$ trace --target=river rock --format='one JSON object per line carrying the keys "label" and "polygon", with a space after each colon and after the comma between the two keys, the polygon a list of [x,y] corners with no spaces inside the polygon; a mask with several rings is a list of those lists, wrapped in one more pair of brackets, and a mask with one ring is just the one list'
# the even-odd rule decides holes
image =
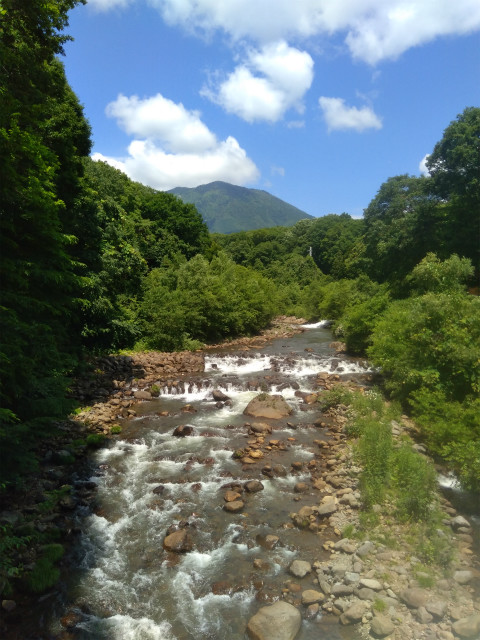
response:
{"label": "river rock", "polygon": [[410,608],[418,608],[426,605],[428,597],[428,593],[424,589],[418,588],[409,588],[402,591],[399,595],[400,599]]}
{"label": "river rock", "polygon": [[428,602],[425,606],[426,610],[435,618],[438,620],[443,618],[447,612],[448,602],[443,600],[436,599]]}
{"label": "river rock", "polygon": [[194,431],[194,427],[187,425],[180,425],[174,430],[172,435],[176,437],[184,437],[193,435]]}
{"label": "river rock", "polygon": [[322,602],[325,598],[324,594],[318,591],[314,590],[306,590],[302,592],[301,600],[303,605],[308,606],[317,603]]}
{"label": "river rock", "polygon": [[367,603],[360,601],[358,601],[349,606],[340,617],[340,622],[344,625],[355,624],[361,621],[367,609]]}
{"label": "river rock", "polygon": [[231,502],[227,502],[223,507],[224,510],[231,513],[237,513],[241,511],[244,507],[244,502],[240,500],[235,500]]}
{"label": "river rock", "polygon": [[338,508],[336,503],[333,501],[320,505],[318,508],[318,515],[323,517],[328,516],[336,512]]}
{"label": "river rock", "polygon": [[383,585],[377,580],[375,579],[363,578],[360,581],[360,585],[369,589],[371,589],[375,591],[380,591],[383,587]]}
{"label": "river rock", "polygon": [[237,501],[241,498],[241,494],[237,492],[232,490],[229,490],[225,492],[224,498],[225,502],[231,503],[232,502]]}
{"label": "river rock", "polygon": [[474,575],[472,571],[468,570],[459,570],[461,571],[456,571],[453,576],[453,579],[459,584],[463,585],[467,584],[473,579]]}
{"label": "river rock", "polygon": [[299,482],[295,484],[294,488],[294,492],[297,493],[304,493],[308,491],[310,487],[309,486],[307,483],[303,482]]}
{"label": "river rock", "polygon": [[243,413],[256,418],[260,418],[279,419],[287,416],[291,414],[293,410],[284,399],[281,395],[274,395],[262,393],[251,400],[245,409]]}
{"label": "river rock", "polygon": [[245,483],[244,487],[247,492],[252,493],[258,492],[264,489],[264,486],[260,481],[256,480],[252,480]]}
{"label": "river rock", "polygon": [[452,628],[455,634],[462,638],[473,639],[477,640],[479,636],[480,632],[480,614],[473,614],[473,615],[460,619],[452,624]]}
{"label": "river rock", "polygon": [[456,531],[461,528],[465,528],[469,529],[471,528],[470,524],[466,518],[460,515],[458,516],[457,516],[451,520],[451,527]]}
{"label": "river rock", "polygon": [[348,538],[344,538],[334,544],[334,549],[338,551],[340,551],[347,554],[352,554],[355,552],[357,545],[351,542]]}
{"label": "river rock", "polygon": [[289,568],[290,573],[296,577],[301,578],[310,573],[311,573],[312,569],[310,563],[300,560],[294,560]]}
{"label": "river rock", "polygon": [[433,619],[433,616],[429,613],[428,612],[424,606],[420,607],[414,611],[414,616],[418,622],[419,622],[424,625],[427,625],[431,623]]}
{"label": "river rock", "polygon": [[212,396],[215,401],[226,402],[224,401],[230,400],[230,397],[228,396],[220,390],[216,389],[212,391]]}
{"label": "river rock", "polygon": [[247,634],[253,640],[294,640],[301,626],[301,613],[292,605],[283,601],[278,601],[272,605],[261,608],[249,621],[247,627]]}
{"label": "river rock", "polygon": [[144,390],[140,390],[135,392],[134,393],[134,397],[139,400],[151,400],[152,398],[152,394],[148,391]]}
{"label": "river rock", "polygon": [[384,615],[378,614],[372,619],[371,624],[371,632],[375,637],[382,638],[392,634],[395,628],[394,624],[388,617]]}
{"label": "river rock", "polygon": [[164,539],[163,546],[165,550],[179,553],[185,553],[191,551],[193,548],[193,542],[191,536],[185,529],[181,529],[173,532]]}
{"label": "river rock", "polygon": [[262,434],[266,434],[264,433],[271,434],[272,432],[272,426],[266,423],[260,422],[255,422],[250,425],[250,429],[255,433]]}

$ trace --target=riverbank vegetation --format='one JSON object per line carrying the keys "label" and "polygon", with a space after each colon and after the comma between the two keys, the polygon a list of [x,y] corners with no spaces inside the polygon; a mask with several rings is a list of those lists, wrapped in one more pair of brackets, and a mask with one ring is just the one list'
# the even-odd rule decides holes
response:
{"label": "riverbank vegetation", "polygon": [[[282,313],[332,320],[334,332],[352,354],[365,355],[382,371],[385,393],[417,421],[421,437],[433,453],[450,464],[468,489],[480,490],[480,299],[478,295],[480,207],[480,109],[468,107],[450,124],[428,158],[429,176],[394,176],[381,185],[360,221],[345,213],[299,222],[293,226],[212,236],[197,210],[174,196],[135,183],[113,167],[90,159],[90,129],[58,57],[67,37],[62,33],[76,0],[25,3],[3,0],[0,33],[0,56],[3,60],[0,123],[1,302],[0,395],[0,489],[24,486],[25,475],[36,468],[35,445],[55,431],[56,421],[66,417],[76,404],[69,394],[72,379],[88,366],[89,356],[125,349],[181,350],[243,334],[252,334],[267,326],[274,315]],[[391,455],[387,432],[372,434],[366,426],[359,454],[379,461],[371,478],[364,476],[366,496],[379,491],[386,473],[392,482],[401,483],[402,469],[410,464],[406,449]],[[413,514],[425,509],[419,490],[419,504],[408,507]],[[22,544],[11,531],[3,544]],[[422,470],[413,469],[409,478],[424,477]],[[382,447],[374,455],[367,447]]]}

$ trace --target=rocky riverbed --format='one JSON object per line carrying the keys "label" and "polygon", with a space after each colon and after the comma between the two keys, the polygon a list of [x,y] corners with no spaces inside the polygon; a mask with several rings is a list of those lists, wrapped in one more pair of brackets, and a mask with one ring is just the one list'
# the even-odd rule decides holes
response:
{"label": "rocky riverbed", "polygon": [[[196,587],[193,603],[210,596],[240,598],[245,611],[232,638],[247,635],[260,640],[306,639],[312,637],[357,639],[380,636],[397,640],[480,638],[479,566],[470,523],[443,499],[444,525],[438,536],[447,536],[454,552],[451,567],[423,567],[416,557],[406,526],[395,522],[386,508],[377,507],[380,524],[361,540],[356,538],[361,507],[357,468],[345,430],[347,408],[341,406],[323,413],[316,408],[318,395],[337,384],[367,390],[370,374],[350,375],[330,358],[329,369],[314,374],[310,390],[302,390],[291,375],[282,393],[281,363],[272,359],[270,371],[259,381],[258,374],[248,377],[245,385],[257,390],[267,383],[276,390],[254,395],[257,400],[236,423],[222,428],[230,431],[230,466],[225,467],[223,482],[198,507],[200,513],[183,518],[182,505],[205,492],[212,475],[195,476],[199,469],[212,469],[224,454],[214,449],[212,457],[162,455],[166,465],[181,461],[183,478],[149,478],[152,498],[148,505],[149,513],[165,510],[175,485],[188,491],[177,495],[177,515],[163,531],[161,560],[170,573],[187,562],[188,557],[213,557],[209,538],[216,527],[239,525],[234,541],[243,554],[240,573]],[[224,344],[206,351],[180,354],[149,353],[98,359],[92,378],[79,382],[75,393],[89,406],[61,427],[60,435],[42,451],[42,472],[30,489],[0,514],[0,518],[18,527],[41,531],[56,527],[64,543],[76,545],[80,531],[76,512],[95,513],[113,523],[122,516],[103,513],[98,496],[98,483],[78,473],[72,480],[72,457],[80,463],[92,445],[75,443],[89,435],[104,434],[113,441],[126,438],[123,448],[135,456],[142,447],[135,433],[154,407],[155,420],[176,424],[174,438],[187,443],[195,435],[213,439],[218,433],[187,424],[198,408],[194,402],[162,407],[159,394],[182,398],[201,393],[218,414],[230,410],[229,377],[206,376],[206,353],[225,350]],[[97,636],[86,628],[102,615],[92,600],[65,595],[63,586],[34,599],[16,592],[2,602],[2,629],[6,639],[124,637],[116,634]],[[277,338],[287,339],[303,328],[288,319],[264,336],[227,345],[240,351],[237,359],[247,362],[249,350],[258,350]],[[396,439],[415,436],[415,426],[406,417],[391,426]],[[157,624],[149,636],[144,628],[132,637],[147,638],[195,637],[174,635],[171,628]],[[44,506],[46,493],[67,486],[48,511]],[[36,549],[22,551],[22,560],[27,568],[36,562]],[[43,611],[53,600],[56,625],[50,626]],[[267,496],[281,482],[284,489],[269,502]],[[200,629],[196,637],[221,639],[226,635],[203,635]],[[115,611],[105,611],[106,620],[116,618]],[[66,557],[64,570],[70,571],[71,556]],[[121,435],[111,435],[119,425],[124,429]],[[417,444],[420,456],[427,453]]]}

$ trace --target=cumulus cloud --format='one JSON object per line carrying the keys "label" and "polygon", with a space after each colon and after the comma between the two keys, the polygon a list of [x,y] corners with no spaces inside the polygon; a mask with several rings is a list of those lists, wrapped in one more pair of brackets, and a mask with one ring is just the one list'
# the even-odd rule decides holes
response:
{"label": "cumulus cloud", "polygon": [[193,187],[217,180],[221,180],[241,185],[256,181],[259,175],[258,169],[233,136],[221,142],[201,120],[199,112],[187,110],[182,104],[177,104],[158,94],[151,98],[140,99],[136,96],[128,97],[121,95],[106,107],[107,115],[116,119],[120,127],[135,138],[128,147],[128,155],[123,158],[112,158],[97,153],[92,157],[96,160],[102,160],[123,171],[132,179],[162,190],[166,190],[179,186]]}
{"label": "cumulus cloud", "polygon": [[340,98],[326,97],[319,97],[319,104],[322,110],[329,131],[336,130],[354,130],[361,132],[367,129],[382,129],[382,124],[380,119],[370,107],[365,106],[361,108],[346,106],[344,100]]}
{"label": "cumulus cloud", "polygon": [[480,29],[480,3],[476,0],[373,0],[282,0],[276,0],[273,11],[271,0],[230,0],[226,3],[215,0],[150,0],[150,4],[157,6],[167,24],[182,25],[185,29],[207,32],[222,30],[235,41],[248,40],[263,44],[279,40],[298,39],[321,35],[345,34],[345,42],[353,56],[374,65],[384,59],[395,59],[409,48],[427,43],[440,36],[469,33]]}
{"label": "cumulus cloud", "polygon": [[303,110],[302,100],[305,93],[311,86],[313,79],[313,60],[309,54],[289,46],[283,41],[266,45],[260,50],[250,51],[245,62],[237,67],[225,80],[215,87],[204,87],[202,94],[223,107],[227,112],[235,114],[249,122],[261,120],[275,122],[282,118],[287,110],[294,107],[300,114]]}
{"label": "cumulus cloud", "polygon": [[426,154],[422,159],[419,164],[419,170],[421,174],[428,177],[430,175],[426,162],[430,154]]}

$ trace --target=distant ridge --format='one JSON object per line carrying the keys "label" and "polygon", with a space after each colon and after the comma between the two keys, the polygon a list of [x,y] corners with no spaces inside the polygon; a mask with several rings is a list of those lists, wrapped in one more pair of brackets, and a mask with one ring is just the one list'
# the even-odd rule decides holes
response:
{"label": "distant ridge", "polygon": [[210,231],[226,234],[241,231],[278,226],[291,226],[300,220],[314,217],[270,194],[266,191],[242,187],[219,181],[192,188],[177,187],[168,192],[180,197],[184,202],[193,203],[203,217]]}

